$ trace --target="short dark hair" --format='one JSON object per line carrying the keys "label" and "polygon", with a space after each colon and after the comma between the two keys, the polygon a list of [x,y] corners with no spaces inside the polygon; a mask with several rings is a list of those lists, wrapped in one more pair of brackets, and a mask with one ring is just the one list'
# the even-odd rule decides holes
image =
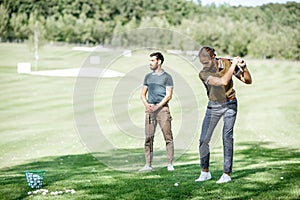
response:
{"label": "short dark hair", "polygon": [[161,60],[161,64],[164,62],[164,58],[162,54],[159,52],[153,52],[155,53],[151,53],[150,56],[150,57],[154,56],[159,60]]}
{"label": "short dark hair", "polygon": [[215,49],[209,46],[205,46],[201,48],[198,55],[200,58],[200,56],[203,57],[208,57],[213,58],[211,57],[216,56]]}

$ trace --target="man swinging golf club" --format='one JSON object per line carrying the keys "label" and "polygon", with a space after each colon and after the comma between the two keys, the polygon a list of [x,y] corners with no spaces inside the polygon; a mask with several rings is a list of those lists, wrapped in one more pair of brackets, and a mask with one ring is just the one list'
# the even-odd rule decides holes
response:
{"label": "man swinging golf club", "polygon": [[246,62],[241,58],[235,56],[232,60],[226,59],[222,59],[216,58],[215,48],[207,46],[200,48],[199,57],[200,62],[203,67],[199,74],[199,77],[203,83],[207,91],[208,103],[205,116],[202,125],[201,134],[199,144],[201,175],[194,181],[199,182],[210,180],[212,177],[209,170],[210,150],[210,146],[209,146],[212,135],[217,124],[221,117],[223,117],[223,136],[222,134],[223,141],[224,161],[223,174],[217,183],[225,183],[231,181],[230,175],[232,171],[233,155],[233,131],[236,119],[237,111],[237,102],[236,93],[233,87],[233,82],[232,77],[234,76],[241,81],[247,84],[252,84],[252,79],[250,73],[246,65]]}

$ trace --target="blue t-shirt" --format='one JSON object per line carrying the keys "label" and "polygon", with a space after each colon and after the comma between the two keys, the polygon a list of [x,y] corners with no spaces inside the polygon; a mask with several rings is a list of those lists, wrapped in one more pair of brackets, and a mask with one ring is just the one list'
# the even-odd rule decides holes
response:
{"label": "blue t-shirt", "polygon": [[160,102],[166,95],[166,88],[171,87],[172,89],[173,85],[173,81],[171,75],[164,71],[161,73],[153,73],[153,72],[146,75],[144,81],[144,86],[147,86],[148,88],[148,103],[152,104],[156,104]]}

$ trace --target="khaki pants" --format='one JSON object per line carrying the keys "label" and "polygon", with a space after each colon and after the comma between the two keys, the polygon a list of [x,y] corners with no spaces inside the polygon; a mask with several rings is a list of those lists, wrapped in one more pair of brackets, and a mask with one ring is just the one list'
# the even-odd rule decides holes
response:
{"label": "khaki pants", "polygon": [[153,146],[155,131],[158,123],[163,133],[166,144],[166,148],[167,154],[168,164],[172,164],[174,155],[174,150],[173,137],[171,127],[171,122],[172,118],[170,114],[169,107],[164,107],[152,113],[146,113],[145,122],[145,137],[146,135],[145,144],[145,152],[146,164],[151,167],[153,156]]}

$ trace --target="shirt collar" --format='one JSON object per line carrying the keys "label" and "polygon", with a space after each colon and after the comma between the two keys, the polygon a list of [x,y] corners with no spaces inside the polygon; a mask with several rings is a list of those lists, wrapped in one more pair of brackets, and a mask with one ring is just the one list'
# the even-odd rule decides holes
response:
{"label": "shirt collar", "polygon": [[162,75],[165,71],[164,72],[163,68],[161,72],[157,73],[153,71],[152,74],[153,75],[158,75],[158,76]]}

